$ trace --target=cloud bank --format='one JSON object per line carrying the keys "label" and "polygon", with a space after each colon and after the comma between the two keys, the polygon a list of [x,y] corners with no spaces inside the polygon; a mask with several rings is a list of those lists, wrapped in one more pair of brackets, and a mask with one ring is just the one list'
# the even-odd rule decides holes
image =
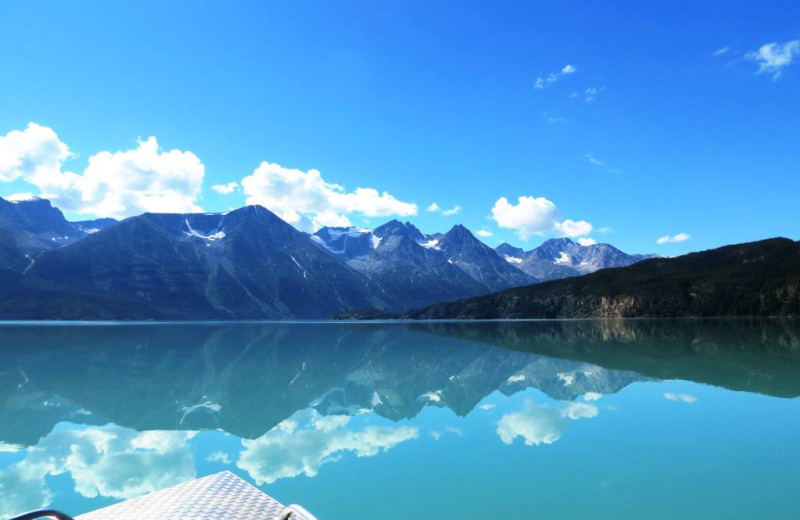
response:
{"label": "cloud bank", "polygon": [[525,444],[529,446],[545,444],[552,444],[561,438],[570,420],[574,420],[597,417],[598,413],[597,407],[588,403],[571,403],[561,408],[539,405],[529,399],[524,402],[522,410],[505,414],[499,422],[496,431],[502,442],[509,445],[518,437],[522,438]]}
{"label": "cloud bank", "polygon": [[0,137],[0,181],[8,182],[21,180],[39,189],[40,196],[51,200],[63,210],[84,214],[122,218],[146,212],[190,212],[203,211],[198,204],[205,170],[203,163],[192,152],[178,150],[162,151],[155,137],[138,141],[135,149],[117,152],[103,151],[89,157],[86,169],[81,173],[64,170],[64,163],[73,156],[69,148],[51,128],[30,122],[24,131],[16,130]]}
{"label": "cloud bank", "polygon": [[418,209],[416,204],[402,201],[386,192],[380,192],[373,188],[358,188],[348,192],[343,186],[325,181],[319,171],[315,169],[306,171],[284,167],[276,163],[262,162],[252,174],[242,179],[240,184],[247,197],[247,204],[258,204],[266,207],[288,222],[303,230],[313,230],[323,226],[345,227],[352,225],[346,214],[358,213],[366,217],[408,216],[417,215]]}
{"label": "cloud bank", "polygon": [[417,427],[367,426],[360,430],[348,429],[349,416],[322,416],[313,410],[304,410],[295,414],[258,439],[241,441],[244,447],[236,466],[248,473],[259,485],[272,483],[280,479],[304,475],[310,477],[316,476],[323,465],[340,460],[347,452],[359,457],[371,457],[419,436],[419,431]]}

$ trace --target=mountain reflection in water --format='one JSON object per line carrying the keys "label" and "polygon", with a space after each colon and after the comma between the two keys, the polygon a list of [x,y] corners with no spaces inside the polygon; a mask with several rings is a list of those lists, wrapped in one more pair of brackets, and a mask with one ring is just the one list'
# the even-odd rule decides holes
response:
{"label": "mountain reflection in water", "polygon": [[[62,474],[72,477],[75,496],[100,500],[93,507],[188,480],[200,473],[193,450],[206,449],[205,463],[234,464],[257,484],[271,484],[290,477],[317,475],[323,465],[347,457],[372,457],[428,435],[433,438],[464,436],[455,425],[424,431],[417,419],[426,409],[448,409],[461,418],[495,406],[481,403],[489,396],[539,391],[552,403],[529,395],[497,419],[492,427],[503,446],[521,438],[524,445],[553,444],[572,422],[598,416],[597,400],[639,381],[682,380],[782,398],[800,396],[800,330],[794,322],[762,320],[670,321],[578,321],[554,322],[349,323],[86,325],[8,325],[0,327],[0,457],[1,516],[51,504],[57,498],[47,481]],[[669,393],[667,400],[692,402],[693,395]],[[239,443],[238,455],[216,446],[227,446],[234,440]]]}

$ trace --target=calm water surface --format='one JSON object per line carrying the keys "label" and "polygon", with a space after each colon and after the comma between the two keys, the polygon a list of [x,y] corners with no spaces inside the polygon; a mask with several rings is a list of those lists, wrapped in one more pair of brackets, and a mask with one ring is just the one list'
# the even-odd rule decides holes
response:
{"label": "calm water surface", "polygon": [[301,503],[324,520],[436,518],[482,519],[498,517],[541,519],[800,518],[800,327],[794,322],[762,321],[575,322],[408,324],[221,324],[112,326],[0,325],[0,517],[47,505],[76,514],[222,470],[231,470],[282,501]]}

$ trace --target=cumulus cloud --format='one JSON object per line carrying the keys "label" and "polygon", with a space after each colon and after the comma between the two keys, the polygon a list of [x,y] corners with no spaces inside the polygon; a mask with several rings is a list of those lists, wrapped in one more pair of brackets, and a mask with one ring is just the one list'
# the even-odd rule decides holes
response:
{"label": "cumulus cloud", "polygon": [[577,237],[589,234],[593,228],[589,222],[583,220],[579,221],[574,221],[570,219],[563,220],[565,221],[555,223],[555,229],[564,236],[569,237]]}
{"label": "cumulus cloud", "polygon": [[426,209],[427,212],[438,212],[442,210],[442,209],[436,202],[432,202]]}
{"label": "cumulus cloud", "polygon": [[491,211],[492,217],[500,228],[515,230],[522,239],[526,240],[535,235],[541,235],[552,232],[567,237],[577,237],[589,234],[593,228],[589,222],[583,221],[575,221],[570,219],[562,220],[559,212],[553,202],[543,197],[519,196],[517,204],[513,204],[505,197],[498,198]]}
{"label": "cumulus cloud", "polygon": [[53,494],[47,485],[46,477],[68,474],[74,483],[74,491],[87,498],[99,496],[125,500],[190,480],[195,477],[194,459],[187,442],[192,432],[158,431],[140,432],[110,424],[100,427],[66,429],[52,432],[42,439],[37,446],[27,450],[23,459],[0,472],[0,516],[4,517],[27,510],[45,507],[52,501]]}
{"label": "cumulus cloud", "polygon": [[527,239],[536,234],[542,234],[552,231],[560,216],[554,203],[543,197],[520,196],[516,205],[510,203],[504,196],[497,200],[491,211],[492,217],[501,228],[515,229],[523,239]]}
{"label": "cumulus cloud", "polygon": [[56,177],[60,175],[63,162],[70,158],[72,154],[66,144],[60,141],[57,135],[51,128],[33,123],[29,123],[24,131],[14,130],[0,137],[0,181],[8,182],[20,179]]}
{"label": "cumulus cloud", "polygon": [[522,410],[504,415],[499,422],[496,431],[502,442],[510,445],[517,437],[521,437],[528,446],[554,443],[561,438],[570,420],[574,420],[597,417],[598,413],[597,407],[588,403],[570,403],[561,408],[539,405],[529,399],[524,402]]}
{"label": "cumulus cloud", "polygon": [[551,84],[556,82],[561,77],[565,75],[569,75],[577,72],[577,68],[571,64],[567,64],[561,68],[559,72],[547,74],[544,78],[539,76],[534,83],[534,88],[539,89],[544,89],[547,84]]}
{"label": "cumulus cloud", "polygon": [[42,197],[51,200],[63,210],[79,213],[121,218],[146,212],[186,212],[203,211],[197,204],[205,171],[204,165],[192,152],[179,150],[161,151],[155,137],[139,140],[135,149],[115,152],[103,151],[89,157],[86,169],[81,174],[64,170],[64,164],[72,155],[68,147],[51,128],[31,123],[23,130],[10,132],[0,139],[0,181],[22,180],[38,188]]}
{"label": "cumulus cloud", "polygon": [[762,45],[757,51],[748,52],[745,56],[746,59],[756,62],[759,66],[757,74],[767,73],[772,75],[772,79],[776,81],[781,78],[784,68],[792,64],[795,58],[800,55],[800,40],[794,40],[783,43],[770,43]]}
{"label": "cumulus cloud", "polygon": [[690,235],[683,233],[679,233],[671,237],[667,235],[661,237],[656,240],[656,243],[660,245],[670,243],[677,243],[684,242],[690,239]]}
{"label": "cumulus cloud", "polygon": [[227,195],[232,193],[240,188],[240,185],[236,182],[230,182],[226,184],[217,184],[212,186],[212,190],[222,195]]}
{"label": "cumulus cloud", "polygon": [[420,436],[417,427],[368,426],[360,430],[347,429],[351,417],[343,416],[324,417],[313,410],[304,410],[297,413],[260,438],[253,440],[241,440],[244,447],[236,466],[248,473],[259,485],[272,483],[280,479],[305,475],[309,477],[316,477],[322,465],[340,460],[347,452],[359,457],[371,457]]}
{"label": "cumulus cloud", "polygon": [[581,246],[587,246],[596,245],[597,243],[598,242],[594,239],[589,237],[581,237],[577,239],[577,241]]}
{"label": "cumulus cloud", "polygon": [[484,228],[480,229],[475,233],[479,236],[487,238],[493,236],[493,232],[487,229]]}
{"label": "cumulus cloud", "polygon": [[276,163],[262,162],[260,166],[250,175],[241,180],[241,186],[247,197],[247,204],[258,204],[266,207],[288,222],[302,229],[312,230],[324,226],[349,226],[350,222],[346,215],[352,213],[359,213],[367,217],[408,216],[417,214],[418,209],[416,204],[399,200],[387,192],[380,192],[373,188],[357,188],[350,192],[340,185],[326,182],[319,171],[314,169],[306,171],[284,167]]}

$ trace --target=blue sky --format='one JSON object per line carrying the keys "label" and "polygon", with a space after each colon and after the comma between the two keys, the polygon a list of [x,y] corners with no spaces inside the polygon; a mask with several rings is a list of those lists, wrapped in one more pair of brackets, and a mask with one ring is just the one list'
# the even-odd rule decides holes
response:
{"label": "blue sky", "polygon": [[[672,254],[780,235],[797,238],[800,141],[800,5],[795,2],[569,2],[309,2],[193,2],[190,8],[158,2],[0,2],[0,139],[0,195],[45,193],[75,218],[101,212],[121,217],[147,209],[220,211],[259,201],[302,228],[336,221],[371,227],[397,215],[427,231],[445,230],[457,222],[493,233],[483,239],[493,246],[505,240],[531,248],[546,238],[565,234],[609,242],[629,251]],[[219,194],[211,186],[237,182],[231,194]],[[455,215],[425,210],[434,202],[443,209],[461,208]],[[689,235],[683,242],[656,244],[657,238]]]}

